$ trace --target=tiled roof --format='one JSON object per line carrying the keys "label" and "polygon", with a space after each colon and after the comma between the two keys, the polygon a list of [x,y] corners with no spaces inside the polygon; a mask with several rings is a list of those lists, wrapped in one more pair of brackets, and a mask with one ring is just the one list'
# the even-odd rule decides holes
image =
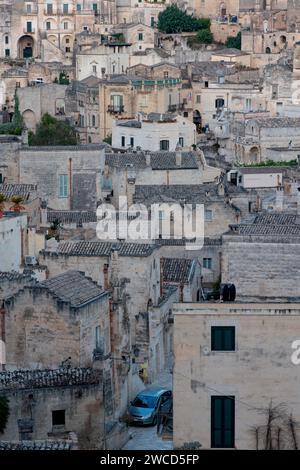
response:
{"label": "tiled roof", "polygon": [[47,289],[50,293],[61,301],[69,303],[74,308],[80,307],[101,297],[105,292],[96,283],[79,271],[68,271],[64,273],[37,284],[36,288],[42,287]]}
{"label": "tiled roof", "polygon": [[[176,165],[176,152],[169,152],[159,151],[159,152],[150,152],[150,165],[153,170],[174,169],[198,169],[197,159],[193,152],[182,152],[182,160],[181,165]],[[106,155],[106,165],[113,167],[125,168],[131,166],[134,168],[138,168],[142,169],[147,167],[145,152],[140,151],[135,153],[118,153],[116,154],[110,153]]]}
{"label": "tiled roof", "polygon": [[25,200],[29,199],[30,195],[30,193],[37,190],[37,186],[32,184],[0,184],[0,193],[5,195],[4,196],[8,199],[9,199],[14,196],[20,196]]}
{"label": "tiled roof", "polygon": [[141,203],[143,202],[149,204],[163,202],[174,202],[178,203],[182,202],[189,203],[203,203],[215,200],[217,201],[224,200],[224,197],[218,195],[217,185],[213,183],[207,183],[199,185],[144,185],[136,185],[135,189],[134,202]]}
{"label": "tiled roof", "polygon": [[193,266],[193,260],[189,259],[177,258],[162,258],[161,260],[163,271],[163,278],[164,282],[169,283],[188,283],[191,275]]}
{"label": "tiled roof", "polygon": [[[196,238],[188,240],[183,238],[181,239],[158,239],[154,242],[159,245],[164,246],[181,246],[195,242],[197,240],[195,239]],[[204,240],[204,246],[221,246],[223,241],[219,238],[211,238],[205,237]]]}
{"label": "tiled roof", "polygon": [[85,385],[98,384],[101,378],[100,371],[89,368],[60,368],[62,369],[22,370],[0,372],[0,391],[19,389],[39,388],[58,387],[64,387],[80,385]]}
{"label": "tiled roof", "polygon": [[15,450],[21,451],[26,450],[51,450],[55,451],[62,450],[71,450],[73,447],[73,442],[63,440],[59,441],[43,440],[45,441],[40,440],[36,441],[26,441],[21,441],[0,441],[0,450],[8,451]]}
{"label": "tiled roof", "polygon": [[300,127],[300,118],[284,117],[276,117],[274,118],[263,118],[253,119],[258,126],[258,127],[267,128],[279,128],[296,127]]}
{"label": "tiled roof", "polygon": [[91,241],[68,241],[59,243],[57,253],[70,256],[109,256],[112,250],[117,248],[119,256],[147,257],[153,252],[156,247],[155,244],[135,243],[130,243]]}
{"label": "tiled roof", "polygon": [[0,271],[0,283],[2,280],[15,281],[13,280],[31,279],[31,277],[29,274],[25,274],[14,271],[6,272]]}
{"label": "tiled roof", "polygon": [[271,213],[265,214],[259,214],[255,217],[253,221],[249,223],[243,223],[231,226],[232,231],[238,234],[243,235],[261,235],[265,236],[269,235],[276,236],[300,236],[300,219],[297,215],[293,214]]}
{"label": "tiled roof", "polygon": [[96,212],[92,211],[69,211],[59,210],[61,211],[53,210],[47,210],[47,222],[51,223],[57,219],[63,224],[74,224],[79,225],[77,224],[84,223],[97,222]]}
{"label": "tiled roof", "polygon": [[239,167],[238,170],[240,173],[247,174],[253,174],[255,173],[260,174],[279,173],[284,173],[286,170],[286,168],[282,167]]}

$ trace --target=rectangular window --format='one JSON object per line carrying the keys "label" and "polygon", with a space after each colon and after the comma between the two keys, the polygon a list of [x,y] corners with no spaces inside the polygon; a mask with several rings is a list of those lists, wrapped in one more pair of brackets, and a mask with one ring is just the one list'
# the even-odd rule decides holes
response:
{"label": "rectangular window", "polygon": [[212,210],[206,209],[205,212],[205,221],[207,222],[212,221],[213,217],[213,213]]}
{"label": "rectangular window", "polygon": [[63,198],[68,197],[68,175],[64,175],[66,174],[62,175],[59,175],[59,197]]}
{"label": "rectangular window", "polygon": [[138,39],[139,41],[143,41],[143,33],[138,33]]}
{"label": "rectangular window", "polygon": [[155,25],[155,18],[153,17],[151,17],[151,27],[154,27]]}
{"label": "rectangular window", "polygon": [[7,36],[5,36],[5,44],[8,44],[9,42],[9,37]]}
{"label": "rectangular window", "polygon": [[67,4],[63,4],[63,12],[64,14],[68,14],[69,5]]}
{"label": "rectangular window", "polygon": [[132,137],[130,137],[130,146],[133,147],[134,147],[134,138]]}
{"label": "rectangular window", "polygon": [[179,137],[179,145],[182,147],[184,147],[184,138],[183,137]]}
{"label": "rectangular window", "polygon": [[27,13],[31,13],[32,11],[32,5],[31,4],[27,4],[26,7],[26,11]]}
{"label": "rectangular window", "polygon": [[235,326],[211,326],[211,351],[235,351]]}
{"label": "rectangular window", "polygon": [[121,95],[111,95],[111,99],[110,100],[113,113],[114,112],[123,112],[123,96]]}
{"label": "rectangular window", "polygon": [[125,136],[121,136],[121,146],[124,147],[125,147],[126,141]]}
{"label": "rectangular window", "polygon": [[252,103],[250,98],[246,98],[246,111],[249,112],[251,111],[252,107]]}
{"label": "rectangular window", "polygon": [[95,65],[93,65],[92,68],[93,73],[97,73],[97,66]]}
{"label": "rectangular window", "polygon": [[47,14],[51,14],[49,15],[53,14],[53,5],[49,3],[47,5]]}
{"label": "rectangular window", "polygon": [[27,27],[26,28],[27,32],[32,32],[32,22],[27,22]]}
{"label": "rectangular window", "polygon": [[0,184],[4,183],[3,182],[3,177],[1,172],[0,174]]}
{"label": "rectangular window", "polygon": [[201,95],[196,95],[196,103],[199,103],[197,104],[201,103]]}
{"label": "rectangular window", "polygon": [[63,24],[64,30],[67,30],[68,28],[68,22],[64,22]]}
{"label": "rectangular window", "polygon": [[215,107],[216,109],[220,109],[224,107],[225,102],[223,98],[217,98],[215,101]]}
{"label": "rectangular window", "polygon": [[211,396],[211,448],[234,448],[234,442],[235,438],[234,434],[235,428],[235,396]]}
{"label": "rectangular window", "polygon": [[95,329],[95,347],[96,349],[100,349],[101,347],[101,331],[100,326],[97,326]]}
{"label": "rectangular window", "polygon": [[212,258],[203,258],[203,267],[207,269],[212,269]]}
{"label": "rectangular window", "polygon": [[56,410],[52,411],[52,426],[64,426],[65,424],[65,410]]}
{"label": "rectangular window", "polygon": [[92,11],[97,12],[98,8],[97,4],[95,3],[93,3],[93,7],[92,5],[93,9],[94,10]]}
{"label": "rectangular window", "polygon": [[81,10],[81,4],[77,4],[76,7],[76,9],[79,13]]}
{"label": "rectangular window", "polygon": [[92,115],[92,126],[95,127],[96,127],[96,116],[94,115]]}
{"label": "rectangular window", "polygon": [[169,149],[169,140],[161,140],[160,143],[160,150],[168,151]]}
{"label": "rectangular window", "polygon": [[50,30],[51,28],[51,22],[46,22],[46,30]]}
{"label": "rectangular window", "polygon": [[8,57],[10,56],[10,49],[5,49],[5,56]]}

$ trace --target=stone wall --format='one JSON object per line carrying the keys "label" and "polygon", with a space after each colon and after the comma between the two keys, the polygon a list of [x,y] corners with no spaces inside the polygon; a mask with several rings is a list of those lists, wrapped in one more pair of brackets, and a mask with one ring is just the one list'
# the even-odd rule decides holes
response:
{"label": "stone wall", "polygon": [[[267,424],[267,416],[262,410],[266,412],[272,399],[273,406],[284,404],[288,416],[291,412],[295,421],[300,419],[299,380],[299,366],[294,365],[291,360],[293,350],[291,346],[297,335],[299,320],[299,309],[297,304],[279,304],[275,306],[264,304],[253,305],[249,304],[237,304],[233,306],[206,304],[200,307],[195,304],[180,304],[175,307],[174,316],[174,342],[175,364],[173,375],[174,419],[174,448],[181,447],[184,443],[198,441],[205,450],[211,448],[211,396],[235,396],[235,449],[256,449],[254,429]],[[211,326],[236,326],[236,350],[232,352],[211,352]],[[292,445],[287,438],[281,447]],[[287,435],[285,428],[282,432],[281,438]],[[260,439],[260,450],[265,445]]]}
{"label": "stone wall", "polygon": [[298,267],[300,262],[300,244],[297,238],[284,240],[284,237],[248,237],[224,235],[223,240],[222,271],[222,283],[234,283],[237,291],[237,299],[252,299],[263,298],[275,300],[281,298],[300,298],[300,292],[299,271]]}

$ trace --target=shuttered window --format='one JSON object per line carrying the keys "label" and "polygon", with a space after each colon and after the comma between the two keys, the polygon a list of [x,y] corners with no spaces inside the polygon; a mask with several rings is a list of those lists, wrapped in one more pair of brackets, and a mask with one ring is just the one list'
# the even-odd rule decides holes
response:
{"label": "shuttered window", "polygon": [[235,438],[234,434],[235,428],[235,396],[211,396],[211,448],[234,448],[234,442]]}

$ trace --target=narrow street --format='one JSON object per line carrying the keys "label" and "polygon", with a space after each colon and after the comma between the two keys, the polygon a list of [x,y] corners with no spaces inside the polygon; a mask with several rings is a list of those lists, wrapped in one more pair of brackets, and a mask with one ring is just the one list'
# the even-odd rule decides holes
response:
{"label": "narrow street", "polygon": [[[171,450],[173,447],[173,442],[170,440],[164,440],[159,436],[157,434],[157,430],[156,426],[130,426],[129,433],[131,437],[123,448],[125,450]],[[157,379],[153,384],[149,385],[149,387],[154,386],[168,387],[168,388],[172,389],[172,375],[168,369],[161,373]]]}

